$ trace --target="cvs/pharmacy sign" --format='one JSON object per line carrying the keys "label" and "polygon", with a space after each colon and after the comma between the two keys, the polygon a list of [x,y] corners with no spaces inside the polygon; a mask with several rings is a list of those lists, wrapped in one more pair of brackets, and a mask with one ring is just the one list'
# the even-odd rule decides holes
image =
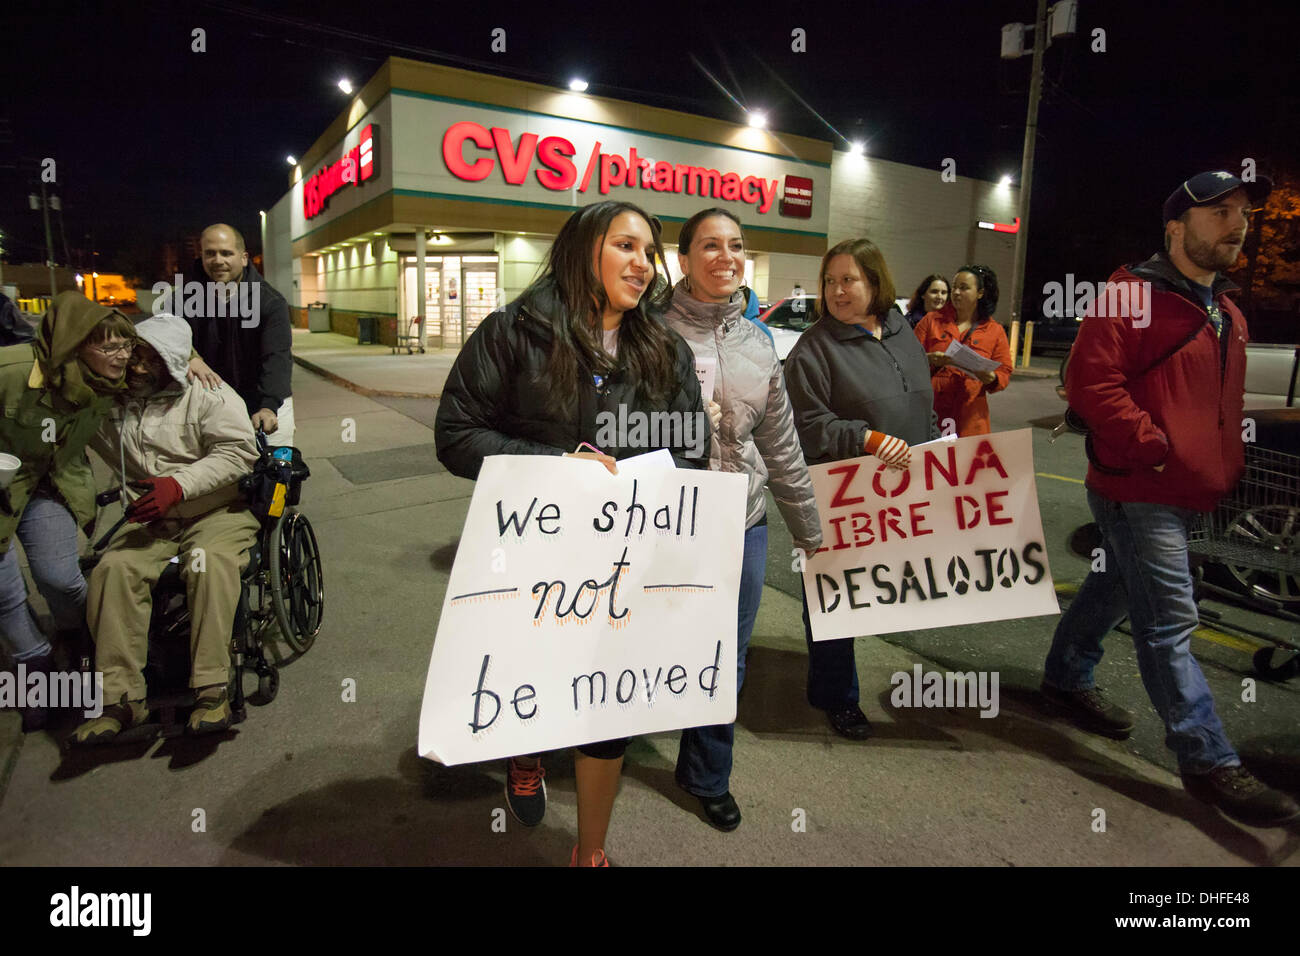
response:
{"label": "cvs/pharmacy sign", "polygon": [[[523,185],[531,172],[538,183],[549,190],[562,191],[574,188],[584,194],[594,181],[601,195],[607,195],[616,187],[699,196],[751,204],[762,215],[771,209],[781,190],[780,180],[693,165],[659,161],[640,155],[634,145],[625,154],[604,152],[601,141],[594,142],[579,171],[576,147],[568,138],[524,133],[516,140],[508,129],[500,127],[487,128],[470,120],[449,125],[443,136],[442,151],[445,166],[455,177],[468,182],[484,181],[498,168],[506,184]],[[808,179],[798,178],[807,203],[811,207],[812,182]],[[807,211],[787,212],[783,205],[781,215],[808,216]]]}
{"label": "cvs/pharmacy sign", "polygon": [[369,124],[362,129],[358,144],[331,165],[324,167],[303,181],[302,191],[304,215],[308,220],[324,212],[332,195],[347,185],[357,185],[373,178],[376,172],[377,145],[376,140],[378,128],[375,124]]}

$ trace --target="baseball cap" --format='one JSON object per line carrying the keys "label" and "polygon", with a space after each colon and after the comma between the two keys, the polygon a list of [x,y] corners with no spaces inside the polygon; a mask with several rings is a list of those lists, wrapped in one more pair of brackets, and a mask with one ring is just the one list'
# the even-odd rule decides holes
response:
{"label": "baseball cap", "polygon": [[1265,176],[1256,177],[1254,181],[1246,182],[1227,171],[1208,171],[1191,177],[1174,190],[1166,200],[1163,207],[1164,222],[1177,219],[1190,208],[1208,205],[1237,189],[1244,189],[1251,203],[1257,205],[1265,200],[1273,188],[1272,180]]}

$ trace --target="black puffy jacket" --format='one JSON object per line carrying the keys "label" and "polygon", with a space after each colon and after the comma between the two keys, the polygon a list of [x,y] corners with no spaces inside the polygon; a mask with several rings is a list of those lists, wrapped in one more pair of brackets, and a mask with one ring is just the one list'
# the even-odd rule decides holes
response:
{"label": "black puffy jacket", "polygon": [[[439,459],[453,474],[475,480],[485,457],[492,455],[561,455],[572,451],[585,440],[618,460],[666,447],[679,467],[707,468],[710,437],[691,349],[675,331],[668,330],[676,345],[677,389],[667,403],[652,407],[626,378],[626,370],[620,363],[598,390],[589,372],[580,375],[579,400],[571,416],[557,416],[549,406],[550,385],[547,368],[553,336],[550,322],[534,314],[517,299],[504,309],[489,315],[469,337],[450,371],[436,417],[435,440]],[[693,421],[704,429],[702,441],[690,443],[702,451],[698,457],[682,442],[634,447],[598,443],[597,413],[605,412],[618,416],[622,404],[628,412],[672,412],[698,415]],[[678,440],[684,435],[679,427],[671,432]]]}

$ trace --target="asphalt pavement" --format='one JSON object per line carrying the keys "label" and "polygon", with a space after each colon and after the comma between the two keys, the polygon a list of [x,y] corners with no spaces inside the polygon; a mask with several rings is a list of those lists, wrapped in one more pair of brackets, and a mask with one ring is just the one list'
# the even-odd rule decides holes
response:
{"label": "asphalt pavement", "polygon": [[[294,378],[298,441],[312,469],[301,507],[316,530],[324,560],[327,596],[323,631],[311,651],[295,660],[286,646],[279,695],[226,735],[204,741],[152,740],[80,753],[60,749],[61,731],[21,736],[16,713],[0,712],[0,863],[30,865],[373,864],[564,865],[576,838],[572,756],[560,752],[545,757],[550,808],[539,828],[493,827],[503,805],[504,764],[440,767],[415,754],[416,727],[429,654],[472,484],[445,473],[433,453],[434,399],[401,396],[438,393],[449,362],[371,347],[360,357],[343,342],[307,344],[299,333],[294,348],[331,378],[299,368]],[[772,507],[768,574],[740,705],[732,786],[745,820],[734,834],[715,832],[673,780],[677,734],[658,734],[633,741],[607,844],[614,865],[1290,865],[1296,860],[1297,831],[1242,828],[1184,794],[1124,634],[1111,635],[1098,682],[1139,716],[1134,738],[1120,743],[1091,736],[1041,714],[1034,693],[1056,616],[856,639],[859,680],[876,736],[861,744],[840,739],[804,698],[806,654],[788,532]],[[994,429],[1033,427],[1038,488],[1053,575],[1064,592],[1083,578],[1088,564],[1068,550],[1070,535],[1087,520],[1080,441],[1068,435],[1052,445],[1041,423],[1062,410],[1050,379],[1019,378],[992,402]],[[1258,681],[1254,703],[1241,700],[1251,656],[1211,630],[1193,641],[1230,735],[1259,766],[1295,790],[1297,688]],[[919,663],[927,670],[999,671],[1002,697],[997,718],[957,709],[894,709],[889,703],[890,675]],[[1209,606],[1270,633],[1290,637],[1291,627],[1227,607]],[[342,378],[378,374],[389,389]]]}

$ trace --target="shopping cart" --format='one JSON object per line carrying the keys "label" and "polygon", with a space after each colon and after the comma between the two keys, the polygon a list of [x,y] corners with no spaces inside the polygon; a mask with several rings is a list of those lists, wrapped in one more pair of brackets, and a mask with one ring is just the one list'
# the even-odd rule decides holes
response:
{"label": "shopping cart", "polygon": [[[1242,595],[1254,608],[1284,620],[1300,622],[1295,612],[1300,606],[1300,456],[1248,443],[1245,448],[1245,472],[1236,486],[1214,511],[1198,516],[1189,536],[1189,553],[1224,567],[1237,580]],[[1272,663],[1273,647],[1264,647],[1253,656],[1256,669],[1262,674],[1283,678],[1300,671],[1300,656],[1294,656],[1278,667]],[[1237,628],[1279,647],[1300,652],[1300,644],[1244,628]],[[1200,588],[1220,594],[1229,593],[1201,581]]]}

